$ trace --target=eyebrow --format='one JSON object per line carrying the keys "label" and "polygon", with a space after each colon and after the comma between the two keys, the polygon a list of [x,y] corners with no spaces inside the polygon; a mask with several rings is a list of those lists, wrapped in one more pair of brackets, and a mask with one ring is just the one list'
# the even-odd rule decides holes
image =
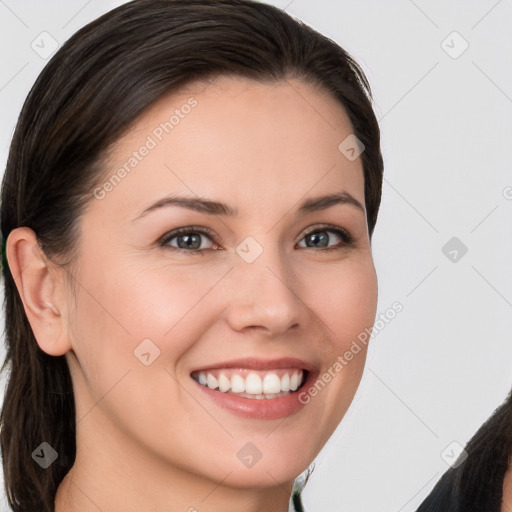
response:
{"label": "eyebrow", "polygon": [[[138,216],[133,219],[133,222],[145,216],[151,212],[165,207],[176,206],[211,215],[220,215],[233,217],[238,215],[238,210],[224,203],[203,198],[198,198],[178,196],[167,196],[155,202],[141,212]],[[361,203],[346,191],[336,193],[307,199],[298,208],[297,213],[302,214],[324,210],[338,204],[344,204],[353,206],[365,213],[365,209]]]}

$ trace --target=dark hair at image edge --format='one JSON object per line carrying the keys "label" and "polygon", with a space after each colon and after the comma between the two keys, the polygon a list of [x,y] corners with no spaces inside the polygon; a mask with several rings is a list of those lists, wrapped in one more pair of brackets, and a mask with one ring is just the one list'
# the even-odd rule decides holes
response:
{"label": "dark hair at image edge", "polygon": [[467,457],[464,461],[458,459],[452,468],[447,470],[431,492],[418,508],[416,512],[498,512],[502,511],[503,488],[504,478],[509,466],[510,455],[512,454],[512,390],[506,399],[483,424],[465,446]]}
{"label": "dark hair at image edge", "polygon": [[[118,7],[80,29],[56,52],[38,77],[23,106],[12,141],[1,191],[2,270],[4,289],[6,359],[1,370],[9,372],[1,417],[0,439],[7,499],[15,512],[53,512],[56,490],[75,460],[75,408],[71,378],[65,356],[51,357],[38,347],[5,257],[5,242],[12,229],[25,225],[35,231],[41,249],[51,261],[65,269],[71,286],[76,290],[73,268],[79,234],[79,221],[105,172],[103,163],[111,145],[160,97],[196,80],[207,80],[223,75],[249,78],[267,83],[293,78],[318,86],[338,99],[348,114],[355,134],[366,147],[361,156],[365,180],[365,199],[370,237],[374,229],[380,202],[383,167],[378,124],[373,111],[370,87],[358,64],[335,43],[276,7],[248,0],[137,0]],[[58,453],[58,459],[46,469],[42,469],[30,455],[43,442],[48,442]]]}

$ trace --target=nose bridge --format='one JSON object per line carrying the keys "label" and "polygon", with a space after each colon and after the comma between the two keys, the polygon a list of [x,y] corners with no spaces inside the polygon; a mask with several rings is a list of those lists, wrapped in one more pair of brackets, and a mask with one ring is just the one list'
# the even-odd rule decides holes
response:
{"label": "nose bridge", "polygon": [[274,333],[283,332],[300,322],[302,304],[298,297],[294,285],[293,270],[279,250],[278,244],[270,241],[272,237],[267,236],[264,245],[249,236],[237,246],[231,280],[229,313],[228,318],[233,328],[239,330],[249,326],[253,327],[257,326],[265,328]]}

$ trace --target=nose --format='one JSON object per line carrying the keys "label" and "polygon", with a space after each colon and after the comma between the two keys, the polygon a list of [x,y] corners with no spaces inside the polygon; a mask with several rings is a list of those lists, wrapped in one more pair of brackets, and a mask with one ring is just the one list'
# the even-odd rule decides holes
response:
{"label": "nose", "polygon": [[299,282],[292,269],[279,255],[277,250],[266,249],[255,261],[249,263],[236,256],[234,268],[229,274],[226,293],[227,320],[232,329],[237,331],[260,330],[269,336],[281,335],[305,322],[307,309],[302,299],[299,295]]}

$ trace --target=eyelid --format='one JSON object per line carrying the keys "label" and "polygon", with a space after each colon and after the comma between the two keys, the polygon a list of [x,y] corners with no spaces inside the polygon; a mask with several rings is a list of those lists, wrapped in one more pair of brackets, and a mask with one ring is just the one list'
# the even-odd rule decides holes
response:
{"label": "eyelid", "polygon": [[[216,245],[221,246],[223,243],[222,238],[215,232],[209,228],[201,226],[196,226],[192,225],[174,229],[163,235],[158,241],[159,245],[163,247],[172,247],[173,251],[191,254],[200,253],[219,249],[184,249],[167,245],[169,241],[175,238],[181,234],[196,233],[207,236]],[[353,236],[347,229],[340,226],[329,224],[319,224],[307,228],[299,235],[299,239],[294,243],[297,244],[303,240],[306,236],[319,231],[332,231],[344,240],[342,246],[337,245],[321,248],[305,247],[314,251],[327,251],[331,249],[340,249],[343,247],[351,245],[355,241]]]}
{"label": "eyelid", "polygon": [[340,226],[329,224],[323,224],[319,225],[316,225],[306,229],[301,235],[300,241],[306,236],[310,234],[314,233],[318,231],[333,231],[337,233],[340,233],[347,239],[346,242],[347,243],[354,241],[354,237],[347,229]]}

